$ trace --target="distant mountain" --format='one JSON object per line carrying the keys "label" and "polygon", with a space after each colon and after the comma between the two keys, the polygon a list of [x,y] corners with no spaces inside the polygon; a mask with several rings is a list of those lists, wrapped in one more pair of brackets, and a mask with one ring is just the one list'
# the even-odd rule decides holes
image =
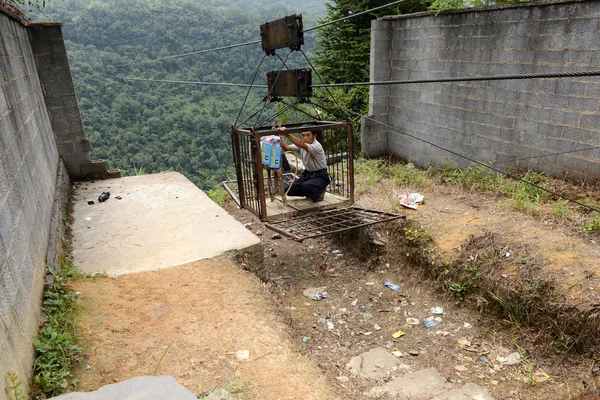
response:
{"label": "distant mountain", "polygon": [[[235,121],[247,92],[245,88],[224,87],[142,81],[125,81],[117,77],[134,77],[154,80],[220,82],[250,85],[263,55],[260,44],[251,45],[183,57],[167,58],[176,55],[259,40],[259,24],[294,13],[303,14],[305,28],[316,25],[325,8],[323,0],[305,0],[301,2],[249,0],[185,0],[181,1],[139,0],[114,1],[52,0],[43,11],[45,15],[37,14],[33,18],[63,21],[63,31],[85,129],[92,142],[92,158],[108,160],[110,168],[120,168],[125,174],[148,173],[173,170],[181,172],[203,189],[212,188],[219,181],[233,176],[232,157],[228,134],[224,133]],[[254,83],[265,85],[265,71],[281,68],[281,61],[272,56],[264,60]],[[259,106],[267,89],[253,89],[249,95],[243,117],[254,107]],[[305,35],[305,52],[312,54],[316,36],[315,32]],[[288,61],[288,66],[303,65],[303,57],[295,52]],[[265,111],[265,116],[274,111],[272,103]],[[162,61],[145,62],[158,58]]]}

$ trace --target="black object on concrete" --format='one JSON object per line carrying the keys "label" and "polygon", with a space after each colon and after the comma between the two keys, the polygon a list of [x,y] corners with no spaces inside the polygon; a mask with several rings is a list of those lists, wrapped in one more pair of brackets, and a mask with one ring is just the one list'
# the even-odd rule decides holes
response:
{"label": "black object on concrete", "polygon": [[101,202],[103,202],[107,200],[110,196],[110,192],[102,192],[102,194],[98,197],[98,201]]}
{"label": "black object on concrete", "polygon": [[92,200],[91,200],[87,202],[88,205],[92,205],[96,203]]}

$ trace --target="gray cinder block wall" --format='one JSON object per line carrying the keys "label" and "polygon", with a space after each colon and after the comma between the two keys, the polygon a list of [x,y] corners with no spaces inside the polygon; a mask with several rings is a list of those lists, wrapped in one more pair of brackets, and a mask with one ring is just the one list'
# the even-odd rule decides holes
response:
{"label": "gray cinder block wall", "polygon": [[[371,86],[370,116],[393,127],[389,128],[365,119],[362,134],[363,156],[378,156],[391,153],[422,167],[449,162],[457,166],[467,166],[469,161],[398,132],[408,133],[482,162],[490,162],[502,169],[512,165],[531,169],[558,177],[591,183],[600,182],[600,149],[592,147],[600,146],[600,77],[568,78],[488,81],[482,82],[442,83],[378,86]],[[600,1],[565,1],[561,2],[538,2],[520,5],[462,10],[437,14],[427,13],[382,18],[372,22],[371,65],[371,80],[402,80],[462,76],[600,70]],[[579,150],[572,153],[540,157],[545,154],[565,152]]]}
{"label": "gray cinder block wall", "polygon": [[37,336],[41,315],[42,295],[47,266],[56,266],[61,253],[62,219],[66,214],[70,179],[93,179],[118,176],[118,171],[107,171],[105,163],[91,161],[89,155],[89,142],[84,135],[59,23],[32,24],[25,18],[0,5],[0,400],[8,399],[4,387],[8,384],[7,371],[16,372],[27,391],[34,359],[33,337]]}
{"label": "gray cinder block wall", "polygon": [[[36,336],[41,314],[40,308],[47,258],[48,244],[52,228],[54,200],[61,195],[56,188],[61,170],[59,157],[40,84],[34,59],[29,43],[28,29],[18,22],[0,13],[0,248],[0,381],[2,390],[6,384],[6,375],[8,371],[16,372],[22,381],[26,383],[31,376],[31,366],[34,358],[32,338]],[[6,391],[0,390],[0,399],[6,399]]]}

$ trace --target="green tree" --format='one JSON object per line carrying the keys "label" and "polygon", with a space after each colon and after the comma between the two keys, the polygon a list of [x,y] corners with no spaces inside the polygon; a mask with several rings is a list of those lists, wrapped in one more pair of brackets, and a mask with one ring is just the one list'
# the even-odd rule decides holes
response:
{"label": "green tree", "polygon": [[[319,29],[320,37],[317,42],[316,61],[320,75],[326,83],[339,83],[364,82],[369,80],[369,65],[370,43],[371,20],[386,15],[393,15],[425,11],[432,2],[427,0],[410,0],[406,2],[379,10],[373,13],[368,13],[323,27]],[[326,4],[327,10],[326,16],[318,22],[323,24],[387,4],[390,0],[336,0]]]}
{"label": "green tree", "polygon": [[531,1],[532,0],[434,0],[430,7],[431,10],[443,11],[445,10],[465,8],[478,7],[496,5],[508,4],[512,4]]}

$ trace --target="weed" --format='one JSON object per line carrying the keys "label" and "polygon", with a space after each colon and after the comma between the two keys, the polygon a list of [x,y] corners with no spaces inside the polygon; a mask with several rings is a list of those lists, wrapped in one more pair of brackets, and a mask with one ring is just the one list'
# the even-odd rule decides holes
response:
{"label": "weed", "polygon": [[554,215],[558,217],[562,217],[567,216],[571,213],[568,207],[569,201],[570,200],[565,200],[563,201],[556,201],[551,203],[552,210]]}
{"label": "weed", "polygon": [[594,233],[600,233],[600,213],[594,212],[593,217],[582,227],[580,231],[585,234]]}
{"label": "weed", "polygon": [[[251,388],[247,387],[245,378],[238,380],[234,380],[227,383],[224,388],[226,390],[232,395],[235,395],[250,392]],[[212,393],[218,389],[222,385],[222,381],[208,390],[200,393],[197,397],[199,399],[203,399],[207,397]],[[198,388],[199,386],[197,383],[196,385]]]}
{"label": "weed", "polygon": [[145,175],[146,173],[146,163],[142,164],[138,167],[134,161],[133,166],[134,175],[137,176]]}
{"label": "weed", "polygon": [[520,362],[522,370],[526,374],[525,380],[525,384],[529,386],[533,386],[537,384],[537,379],[536,381],[535,376],[537,361],[529,358],[526,351],[521,347],[517,345],[517,348],[520,355]]}
{"label": "weed", "polygon": [[9,371],[7,373],[7,377],[10,383],[5,386],[5,390],[11,397],[12,395],[13,400],[26,400],[26,398],[23,394],[23,389],[21,388],[22,382],[18,377],[16,373]]}
{"label": "weed", "polygon": [[358,176],[362,178],[364,185],[368,187],[377,184],[383,178],[385,166],[385,162],[382,160],[367,160],[365,159],[355,163],[355,172]]}
{"label": "weed", "polygon": [[463,301],[468,292],[467,286],[460,283],[453,283],[449,285],[449,289],[457,299],[455,303],[458,304]]}
{"label": "weed", "polygon": [[228,194],[226,190],[219,186],[215,188],[209,190],[205,193],[209,196],[209,198],[220,206],[223,206],[226,198]]}
{"label": "weed", "polygon": [[422,226],[416,228],[404,228],[405,237],[409,243],[413,246],[418,246],[431,241],[433,238],[432,234]]}
{"label": "weed", "polygon": [[494,300],[504,315],[508,317],[508,321],[513,323],[517,323],[521,322],[526,314],[526,311],[523,306],[522,302],[512,296],[506,295],[497,295],[491,292],[489,292],[490,297]]}
{"label": "weed", "polygon": [[46,321],[39,331],[38,337],[33,340],[36,352],[36,359],[34,365],[34,380],[45,393],[53,395],[61,394],[68,387],[71,365],[76,361],[77,355],[83,350],[75,344],[78,335],[75,322],[77,315],[74,305],[77,295],[71,292],[67,284],[68,280],[78,276],[76,269],[68,263],[63,255],[58,269],[48,268],[54,279],[51,288],[44,293],[43,310],[46,317]]}
{"label": "weed", "polygon": [[169,350],[172,344],[173,343],[170,343],[163,352],[158,362],[154,368],[155,369],[152,369],[152,365],[153,357],[150,358],[148,362],[148,374],[151,375],[156,375],[161,364]]}
{"label": "weed", "polygon": [[427,175],[428,171],[424,172],[415,167],[413,163],[409,163],[405,165],[399,164],[390,164],[389,169],[392,177],[397,185],[404,186],[423,187],[427,185]]}

